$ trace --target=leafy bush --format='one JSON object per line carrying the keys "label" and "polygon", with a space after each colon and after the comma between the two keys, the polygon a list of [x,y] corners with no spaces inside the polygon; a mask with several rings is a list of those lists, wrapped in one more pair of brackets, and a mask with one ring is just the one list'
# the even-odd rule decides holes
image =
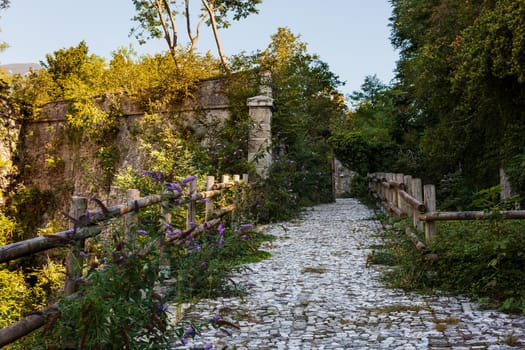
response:
{"label": "leafy bush", "polygon": [[393,286],[409,289],[439,290],[468,295],[493,307],[500,307],[503,311],[525,313],[525,271],[522,267],[525,263],[525,221],[503,221],[496,217],[492,220],[486,221],[452,222],[438,224],[438,235],[428,251],[422,254],[414,249],[412,242],[403,236],[396,237],[390,248],[394,254],[397,265],[393,271],[387,274],[387,278]]}

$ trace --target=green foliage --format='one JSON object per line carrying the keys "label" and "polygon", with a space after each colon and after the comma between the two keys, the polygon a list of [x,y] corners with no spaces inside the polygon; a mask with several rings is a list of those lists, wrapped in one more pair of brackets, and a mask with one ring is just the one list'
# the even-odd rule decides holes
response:
{"label": "green foliage", "polygon": [[57,209],[56,198],[52,191],[46,190],[41,190],[35,187],[30,187],[20,186],[16,191],[9,199],[6,204],[5,213],[8,217],[15,218],[16,226],[15,234],[11,237],[13,241],[18,241],[34,237],[36,237],[37,229],[43,226],[43,217],[45,213],[52,214]]}
{"label": "green foliage", "polygon": [[257,201],[260,206],[267,206],[265,216],[271,220],[279,220],[292,213],[302,206],[331,201],[332,197],[330,174],[331,170],[331,152],[328,141],[331,122],[344,114],[345,108],[341,96],[336,89],[341,83],[329,69],[328,65],[316,56],[306,53],[306,45],[287,28],[279,28],[267,50],[263,51],[258,58],[262,71],[272,71],[271,84],[275,105],[279,107],[274,112],[272,118],[272,150],[274,161],[270,174],[270,178],[264,187],[265,195],[269,196],[268,200]]}
{"label": "green foliage", "polygon": [[[521,221],[501,221],[496,218],[489,221],[478,221],[442,223],[438,226],[438,234],[429,251],[423,254],[414,249],[412,242],[402,234],[393,240],[390,249],[397,267],[386,276],[393,286],[409,289],[429,290],[433,289],[471,296],[492,307],[498,307],[507,312],[525,313],[525,273],[521,267],[525,263],[524,244],[525,223]],[[433,254],[438,258],[429,258]]]}
{"label": "green foliage", "polygon": [[[42,309],[51,303],[55,302],[60,294],[64,281],[64,270],[61,265],[48,260],[42,267],[31,272],[25,271],[21,269],[10,269],[4,264],[0,266],[0,328],[4,328],[21,319],[29,314]],[[35,344],[35,337],[29,336],[13,344],[12,349],[21,349],[34,348]]]}
{"label": "green foliage", "polygon": [[180,303],[195,298],[211,298],[215,297],[242,294],[244,286],[234,284],[231,279],[234,273],[243,268],[240,263],[256,260],[267,256],[258,250],[260,243],[269,238],[251,229],[251,225],[235,226],[231,228],[227,228],[221,224],[216,228],[210,228],[203,234],[185,241],[185,245],[178,247],[178,251],[170,257],[171,274],[177,281],[172,293],[174,298]]}
{"label": "green foliage", "polygon": [[[437,184],[445,175],[461,172],[468,192],[475,192],[482,188],[491,187],[498,183],[498,171],[501,166],[513,168],[519,164],[516,158],[525,148],[523,140],[524,128],[524,76],[525,30],[525,7],[523,3],[509,0],[499,1],[477,1],[459,2],[450,0],[435,2],[422,2],[402,0],[393,0],[392,42],[402,53],[397,67],[398,79],[395,88],[405,93],[408,103],[406,109],[415,121],[421,135],[418,146],[422,164],[417,175]],[[511,180],[518,195],[523,195],[519,171],[514,171]]]}
{"label": "green foliage", "polygon": [[[193,234],[180,241],[176,240],[171,243],[163,243],[165,235],[176,237],[182,233],[167,223],[161,226],[157,223],[160,218],[159,213],[140,212],[139,224],[124,235],[121,225],[114,223],[109,234],[99,236],[87,244],[82,259],[88,263],[77,295],[61,302],[59,312],[45,328],[41,342],[42,346],[54,345],[85,348],[131,348],[146,349],[170,348],[175,334],[182,342],[198,333],[203,326],[219,327],[212,321],[206,321],[201,324],[168,324],[167,303],[181,303],[199,298],[243,292],[243,286],[231,284],[231,275],[239,269],[238,264],[267,257],[257,249],[261,242],[268,239],[253,229],[251,225],[242,225],[232,222],[230,229],[220,224],[217,228],[209,227],[202,234]],[[178,206],[171,208],[175,217]]]}
{"label": "green foliage", "polygon": [[0,246],[5,245],[12,242],[14,237],[16,237],[16,222],[4,215],[4,213],[0,212]]}
{"label": "green foliage", "polygon": [[130,34],[134,36],[141,44],[145,44],[148,39],[164,39],[169,49],[174,62],[178,66],[180,51],[180,46],[177,25],[178,15],[182,15],[186,23],[185,27],[190,41],[188,53],[192,54],[199,39],[201,25],[205,23],[212,27],[214,36],[222,62],[226,64],[218,33],[218,28],[228,28],[231,20],[239,20],[248,16],[253,13],[258,13],[257,5],[263,0],[202,0],[198,23],[193,30],[192,22],[193,18],[190,12],[190,2],[185,0],[184,4],[176,0],[164,1],[157,0],[155,1],[133,0],[136,12],[132,20],[137,22],[137,26],[131,29]]}
{"label": "green foliage", "polygon": [[78,297],[63,300],[60,304],[59,320],[51,332],[44,340],[44,344],[58,344],[83,348],[129,348],[131,345],[136,348],[149,348],[153,342],[159,346],[168,342],[166,331],[167,327],[165,307],[162,298],[154,290],[154,283],[158,280],[159,266],[159,253],[155,251],[157,238],[135,232],[136,240],[125,240],[115,231],[116,244],[105,241],[103,249],[107,252],[100,257],[105,263],[103,267],[97,268],[98,263],[94,260],[80,289]]}
{"label": "green foliage", "polygon": [[30,295],[29,289],[25,282],[24,274],[20,271],[10,271],[4,268],[0,269],[0,328],[4,328],[14,322],[18,321],[26,310],[24,308],[24,304],[19,302],[21,300],[28,300]]}

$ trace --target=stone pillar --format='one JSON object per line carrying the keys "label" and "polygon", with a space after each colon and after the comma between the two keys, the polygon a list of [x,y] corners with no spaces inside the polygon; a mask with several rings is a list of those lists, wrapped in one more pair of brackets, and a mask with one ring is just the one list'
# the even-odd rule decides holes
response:
{"label": "stone pillar", "polygon": [[500,195],[500,199],[507,199],[512,197],[512,193],[510,183],[508,177],[505,172],[503,168],[499,169],[500,180],[501,190]]}
{"label": "stone pillar", "polygon": [[263,179],[267,178],[269,169],[272,162],[271,147],[271,123],[273,104],[273,98],[261,95],[253,97],[247,99],[247,105],[249,109],[249,114],[254,124],[250,133],[250,137],[248,151],[248,161],[255,163],[256,175]]}

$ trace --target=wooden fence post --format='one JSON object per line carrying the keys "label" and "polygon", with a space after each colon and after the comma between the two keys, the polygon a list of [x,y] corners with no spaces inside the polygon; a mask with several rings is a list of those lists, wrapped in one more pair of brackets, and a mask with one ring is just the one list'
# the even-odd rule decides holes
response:
{"label": "wooden fence post", "polygon": [[[389,205],[393,205],[394,201],[394,193],[390,187],[390,185],[386,187],[385,188],[386,194],[386,198]],[[392,175],[391,173],[387,173],[386,175],[385,173],[386,181],[388,182],[392,181]]]}
{"label": "wooden fence post", "polygon": [[404,201],[399,192],[401,189],[403,184],[404,178],[404,174],[398,174],[400,173],[396,174],[395,175],[395,182],[398,184],[395,190],[397,199],[396,206],[400,209],[402,213],[406,213]]}
{"label": "wooden fence post", "polygon": [[[67,255],[65,264],[66,266],[66,278],[64,290],[65,295],[71,295],[76,291],[78,279],[82,276],[83,259],[81,252],[84,248],[85,240],[78,240],[73,243]],[[72,204],[70,208],[69,214],[73,219],[78,219],[86,213],[88,199],[84,197],[74,196],[72,198]],[[70,229],[75,228],[76,223],[70,222]]]}
{"label": "wooden fence post", "polygon": [[[423,202],[422,187],[422,183],[421,179],[417,178],[413,178],[411,182],[411,188],[412,196],[416,199],[421,202]],[[418,210],[414,210],[412,214],[413,216],[413,225],[415,229],[419,230],[423,229],[421,221],[419,219],[419,214],[420,214]]]}
{"label": "wooden fence post", "polygon": [[[411,189],[411,185],[412,177],[409,175],[405,175],[403,178],[403,182],[405,189],[406,192],[410,195],[412,195]],[[413,209],[412,205],[404,201],[404,206],[403,210],[407,213],[407,216],[413,216]]]}
{"label": "wooden fence post", "polygon": [[[125,228],[125,233],[129,233],[133,226],[137,224],[138,220],[136,213],[132,212],[127,214],[126,214],[124,218]],[[136,189],[128,189],[126,193],[127,201],[129,202],[137,200],[140,198],[140,191]]]}
{"label": "wooden fence post", "polygon": [[[207,220],[212,216],[214,208],[213,200],[212,198],[208,198],[205,205],[205,221],[209,221]],[[213,176],[207,176],[206,188],[207,192],[213,190],[213,187],[215,183],[215,177]]]}
{"label": "wooden fence post", "polygon": [[[433,212],[436,210],[435,185],[424,185],[424,203],[426,207],[428,212]],[[426,244],[430,244],[435,236],[436,232],[436,223],[433,221],[425,221],[425,234]]]}
{"label": "wooden fence post", "polygon": [[[190,200],[187,206],[186,227],[187,230],[191,228],[191,223],[195,224],[196,220],[196,202],[192,200]],[[193,196],[196,192],[197,188],[197,179],[194,179],[188,183],[188,191],[189,191],[188,195],[189,197]]]}

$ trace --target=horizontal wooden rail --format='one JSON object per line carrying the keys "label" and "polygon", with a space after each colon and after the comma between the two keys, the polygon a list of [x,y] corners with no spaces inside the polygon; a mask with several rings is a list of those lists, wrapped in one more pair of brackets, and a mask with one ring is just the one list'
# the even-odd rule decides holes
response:
{"label": "horizontal wooden rail", "polygon": [[[435,185],[428,185],[422,186],[420,179],[415,178],[401,174],[381,173],[368,174],[369,193],[384,207],[386,211],[397,216],[408,215],[412,215],[414,228],[419,229],[424,229],[425,232],[426,244],[431,243],[436,233],[436,221],[463,220],[484,220],[499,217],[503,219],[525,219],[525,210],[513,210],[501,211],[493,213],[482,211],[442,212],[436,210],[435,189]],[[415,234],[412,231],[409,236],[416,246],[420,249],[423,243],[416,240]]]}
{"label": "horizontal wooden rail", "polygon": [[420,219],[424,221],[441,221],[464,220],[483,220],[492,219],[499,216],[504,219],[525,219],[525,210],[511,210],[509,211],[490,212],[480,211],[449,212],[428,212],[424,214],[420,215]]}
{"label": "horizontal wooden rail", "polygon": [[424,204],[403,190],[400,190],[399,193],[404,200],[420,213],[425,213],[427,210],[425,204]]}
{"label": "horizontal wooden rail", "polygon": [[[165,242],[179,245],[185,242],[185,239],[193,234],[204,232],[210,228],[218,225],[226,214],[231,213],[235,210],[235,203],[215,210],[210,200],[223,194],[223,190],[245,183],[248,175],[244,175],[241,182],[239,175],[234,175],[234,182],[229,181],[229,176],[223,176],[223,183],[214,183],[214,178],[210,176],[207,180],[207,190],[200,192],[196,192],[196,182],[194,178],[188,185],[188,195],[175,191],[167,191],[161,194],[156,194],[140,198],[138,191],[133,190],[135,195],[126,203],[105,207],[98,199],[91,199],[102,209],[93,211],[87,211],[81,215],[69,218],[74,222],[75,228],[6,245],[0,247],[0,264],[16,259],[54,248],[68,246],[72,246],[88,238],[100,234],[103,230],[99,223],[106,220],[121,217],[127,214],[132,215],[143,208],[168,202],[175,206],[188,205],[187,229],[179,235],[170,236],[167,234],[164,240]],[[50,306],[0,330],[0,347],[7,345],[43,326],[58,308],[59,302]],[[211,199],[206,202],[206,222],[200,225],[194,224],[195,210],[195,203],[205,199]],[[68,295],[66,283],[66,298],[75,298],[75,293]],[[156,248],[152,246],[144,249]]]}

